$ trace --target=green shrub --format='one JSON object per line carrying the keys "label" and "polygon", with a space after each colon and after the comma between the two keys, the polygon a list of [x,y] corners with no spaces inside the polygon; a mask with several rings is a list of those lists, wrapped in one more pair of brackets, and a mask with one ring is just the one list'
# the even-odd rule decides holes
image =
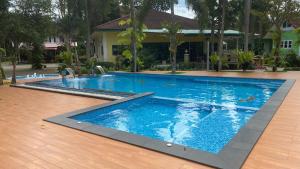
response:
{"label": "green shrub", "polygon": [[67,65],[63,63],[61,63],[59,64],[57,69],[59,74],[62,74],[62,72],[66,67],[67,69]]}
{"label": "green shrub", "polygon": [[44,66],[40,63],[42,62],[42,57],[38,55],[33,55],[31,59],[32,65],[32,69],[40,69]]}
{"label": "green shrub", "polygon": [[89,71],[88,70],[86,67],[81,67],[80,70],[81,74],[88,74]]}
{"label": "green shrub", "polygon": [[215,52],[214,54],[210,56],[210,62],[214,70],[218,71],[218,65],[219,57]]}
{"label": "green shrub", "polygon": [[59,56],[62,61],[66,66],[70,67],[72,65],[73,59],[73,54],[71,52],[65,51],[67,52],[61,52]]}
{"label": "green shrub", "polygon": [[285,67],[287,66],[287,62],[285,57],[283,56],[281,56],[279,57],[277,62],[275,62],[275,58],[273,57],[265,58],[265,62],[268,66],[272,67],[276,66],[277,67]]}
{"label": "green shrub", "polygon": [[288,68],[289,67],[300,67],[300,60],[298,57],[297,59],[297,54],[292,50],[288,52],[286,56],[286,60]]}
{"label": "green shrub", "polygon": [[245,51],[237,51],[238,65],[239,67],[243,69],[243,71],[247,71],[245,70],[250,69],[253,62],[254,57],[254,53],[251,51],[243,52]]}
{"label": "green shrub", "polygon": [[179,65],[178,69],[181,70],[202,70],[203,68],[203,64],[202,64],[198,62],[191,62],[187,63],[181,62],[183,63],[179,63]]}
{"label": "green shrub", "polygon": [[150,68],[150,70],[155,71],[167,71],[171,70],[171,65],[166,65],[162,66],[154,65],[154,66]]}

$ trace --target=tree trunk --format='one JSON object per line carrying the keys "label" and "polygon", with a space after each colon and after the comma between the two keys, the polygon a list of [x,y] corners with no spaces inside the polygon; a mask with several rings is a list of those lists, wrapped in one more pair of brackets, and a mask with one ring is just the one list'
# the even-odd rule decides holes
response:
{"label": "tree trunk", "polygon": [[16,84],[16,56],[14,56],[14,58],[12,60],[13,72],[12,73],[11,84]]}
{"label": "tree trunk", "polygon": [[15,53],[13,54],[13,58],[11,59],[13,68],[12,76],[11,80],[11,84],[16,84],[16,65],[17,57],[19,53],[19,43],[14,43]]}
{"label": "tree trunk", "polygon": [[87,37],[86,41],[87,39],[86,44],[86,57],[89,58],[91,57],[90,52],[91,54],[91,40],[90,29],[90,25],[89,10],[89,5],[88,0],[84,1],[86,2],[86,6],[85,10],[86,16],[86,25],[87,35],[86,39]]}
{"label": "tree trunk", "polygon": [[[176,33],[178,32],[174,32],[172,35],[171,33],[170,42],[171,40],[170,45],[172,56],[172,73],[175,73],[176,71],[176,56],[177,52],[176,47],[177,49],[176,42]],[[172,29],[175,25],[174,14],[175,16],[174,11],[174,1],[172,0],[170,0],[171,10],[171,23],[172,27],[171,25]]]}
{"label": "tree trunk", "polygon": [[213,20],[212,19],[211,28],[210,43],[211,43],[210,48],[211,53],[214,53],[215,51],[214,46],[215,48],[214,38],[215,40],[215,21]]}
{"label": "tree trunk", "polygon": [[3,81],[5,78],[5,73],[1,63],[2,63],[1,58],[1,53],[0,55],[0,85],[3,85]]}
{"label": "tree trunk", "polygon": [[244,6],[245,10],[245,18],[244,18],[245,20],[244,27],[245,25],[244,29],[245,33],[244,37],[245,35],[244,41],[245,39],[244,46],[244,51],[248,51],[249,49],[248,50],[249,44],[249,32],[250,18],[251,2],[251,0],[246,0],[244,1],[245,5],[244,3],[245,7]]}
{"label": "tree trunk", "polygon": [[[0,64],[0,73],[2,73],[0,74],[1,77],[0,77],[0,85],[3,85],[3,79],[5,78],[3,77],[3,69]],[[0,63],[1,64],[1,63]]]}
{"label": "tree trunk", "polygon": [[75,50],[76,64],[76,68],[78,73],[78,77],[81,76],[81,69],[80,71],[81,67],[80,69],[80,63],[79,56],[78,55],[76,46],[75,45]]}
{"label": "tree trunk", "polygon": [[130,8],[130,12],[131,24],[133,31],[131,34],[131,51],[132,55],[133,69],[132,71],[135,72],[137,72],[137,55],[136,38],[136,33],[137,29],[136,20],[136,13],[134,4],[135,6],[135,0],[131,0]]}
{"label": "tree trunk", "polygon": [[279,25],[277,26],[276,27],[276,32],[278,37],[275,41],[274,57],[273,73],[274,72],[278,71],[277,70],[277,67],[279,63],[280,58],[279,54],[280,56],[280,51],[281,35],[281,26]]}
{"label": "tree trunk", "polygon": [[219,38],[218,51],[218,55],[219,59],[218,60],[218,71],[221,71],[222,69],[222,59],[221,61],[223,54],[223,47],[224,33],[225,17],[226,0],[221,0],[221,4],[220,4],[222,8],[221,23],[221,27],[219,33]]}
{"label": "tree trunk", "polygon": [[69,53],[71,49],[69,48],[71,48],[70,45],[71,47],[70,42],[70,36],[66,34],[64,36],[64,42],[66,46],[66,49]]}

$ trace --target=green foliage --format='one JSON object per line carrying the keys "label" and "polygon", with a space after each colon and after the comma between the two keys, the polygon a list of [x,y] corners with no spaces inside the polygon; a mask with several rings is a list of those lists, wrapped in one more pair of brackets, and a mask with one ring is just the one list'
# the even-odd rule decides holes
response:
{"label": "green foliage", "polygon": [[31,60],[32,62],[32,69],[41,69],[42,67],[42,63],[41,65],[42,59],[43,58],[39,55],[34,55]]}
{"label": "green foliage", "polygon": [[6,53],[5,49],[1,48],[0,49],[0,85],[4,82],[1,80],[6,78],[4,70],[1,64],[2,58],[5,54]]}
{"label": "green foliage", "polygon": [[251,65],[253,61],[254,57],[254,53],[251,51],[237,51],[236,53],[238,61],[238,66],[242,68],[243,70],[244,71],[245,71],[250,68]]}
{"label": "green foliage", "polygon": [[177,47],[183,43],[183,41],[178,40],[177,33],[181,31],[181,25],[178,23],[174,23],[174,24],[166,22],[162,24],[163,28],[165,28],[165,31],[164,32],[168,35],[166,36],[170,39],[170,43],[169,50],[172,54],[176,54],[177,50]]}
{"label": "green foliage", "polygon": [[[218,57],[217,53],[215,53],[211,55],[210,58],[210,62],[212,67],[215,71],[219,71],[218,67],[219,59],[219,55]],[[228,62],[228,58],[224,56],[224,57],[221,58],[221,64],[223,68],[227,68],[229,67]]]}
{"label": "green foliage", "polygon": [[6,52],[5,49],[1,48],[0,49],[0,57],[3,57],[4,56]]}
{"label": "green foliage", "polygon": [[59,74],[62,74],[63,70],[65,70],[66,67],[67,69],[67,65],[62,63],[61,62],[58,66],[57,70]]}
{"label": "green foliage", "polygon": [[287,64],[287,60],[286,57],[282,56],[280,56],[277,58],[271,57],[265,58],[265,61],[267,65],[274,68],[274,67],[278,68],[276,67],[283,67],[283,68],[287,66],[288,62]]}
{"label": "green foliage", "polygon": [[88,74],[89,72],[89,70],[85,67],[81,67],[80,69],[80,73],[83,74]]}
{"label": "green foliage", "polygon": [[202,70],[204,66],[204,65],[198,62],[191,62],[187,63],[181,62],[183,63],[179,63],[179,65],[178,69],[181,70]]}
{"label": "green foliage", "polygon": [[[129,47],[131,45],[132,41],[132,36],[135,37],[136,47],[138,51],[139,52],[143,47],[142,43],[145,38],[146,38],[146,34],[142,31],[145,29],[147,29],[145,25],[142,25],[142,27],[138,28],[137,31],[133,31],[133,28],[131,27],[127,28],[126,30],[121,32],[117,35],[118,41],[119,44],[127,46],[122,53],[123,59],[118,58],[118,65],[123,64],[123,62],[127,62],[132,63],[133,61],[133,56],[132,52]],[[131,25],[131,19],[127,19],[129,20],[122,20],[118,23],[122,26],[127,25]],[[143,65],[143,61],[142,63],[141,59],[137,58],[137,62],[138,70],[139,68],[140,70]],[[116,66],[119,67],[121,66]]]}
{"label": "green foliage", "polygon": [[289,67],[300,67],[300,58],[298,58],[296,53],[292,50],[288,52],[286,56],[286,60],[288,68]]}
{"label": "green foliage", "polygon": [[59,56],[62,61],[67,67],[71,67],[73,62],[73,54],[71,52],[67,51],[60,53],[60,55]]}
{"label": "green foliage", "polygon": [[210,62],[212,66],[214,69],[215,70],[217,71],[218,70],[218,66],[219,56],[215,53],[211,55],[210,58]]}
{"label": "green foliage", "polygon": [[[127,28],[126,30],[121,32],[117,35],[118,41],[119,44],[129,46],[131,43],[131,37],[133,34],[136,38],[136,45],[137,49],[141,49],[143,47],[142,43],[145,38],[146,38],[146,34],[142,31],[145,29],[147,29],[146,25],[142,25],[142,27],[137,30],[139,31],[134,32],[132,27]],[[131,24],[131,19],[126,19],[128,20],[121,20],[119,23],[120,26],[129,25]]]}
{"label": "green foliage", "polygon": [[32,68],[35,69],[41,69],[42,67],[42,54],[43,56],[42,51],[42,47],[38,45],[34,44],[36,45],[33,47],[31,59]]}
{"label": "green foliage", "polygon": [[176,63],[177,51],[177,47],[183,43],[183,42],[178,39],[177,37],[177,33],[181,31],[181,25],[173,21],[172,20],[169,24],[168,22],[162,24],[162,25],[165,29],[165,33],[166,33],[170,43],[169,50],[171,55],[172,73],[175,73],[176,69]]}
{"label": "green foliage", "polygon": [[140,58],[142,62],[143,60],[144,67],[145,69],[149,69],[150,68],[154,65],[158,64],[159,62],[159,61],[156,54],[155,49],[147,47],[145,47],[141,50],[139,58]]}
{"label": "green foliage", "polygon": [[116,57],[116,70],[129,70],[128,68],[130,65],[130,61],[131,60],[127,59],[121,55],[117,56]]}
{"label": "green foliage", "polygon": [[222,68],[227,69],[229,68],[228,62],[228,58],[225,56],[224,55],[221,59],[221,62]]}

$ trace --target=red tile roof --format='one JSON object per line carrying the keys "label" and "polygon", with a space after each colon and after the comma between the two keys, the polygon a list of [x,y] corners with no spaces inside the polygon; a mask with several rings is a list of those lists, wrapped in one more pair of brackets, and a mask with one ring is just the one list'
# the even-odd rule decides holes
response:
{"label": "red tile roof", "polygon": [[[147,27],[149,29],[162,29],[162,24],[165,22],[170,22],[171,20],[171,14],[163,12],[156,11],[154,10],[150,10],[147,15],[144,21],[144,23]],[[96,26],[96,29],[99,30],[119,30],[126,29],[127,25],[121,26],[120,27],[119,23],[121,20],[125,20],[129,18],[129,15],[126,15],[126,16],[116,19],[100,25]],[[198,24],[196,20],[183,17],[175,15],[175,21],[180,24],[182,29],[197,29],[199,28]]]}
{"label": "red tile roof", "polygon": [[296,18],[298,19],[294,19],[290,21],[290,22],[294,28],[299,28],[300,26],[300,18]]}

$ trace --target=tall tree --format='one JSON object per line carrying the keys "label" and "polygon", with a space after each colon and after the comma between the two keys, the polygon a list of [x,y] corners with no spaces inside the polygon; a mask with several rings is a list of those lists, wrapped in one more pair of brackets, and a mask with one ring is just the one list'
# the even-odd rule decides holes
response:
{"label": "tall tree", "polygon": [[244,22],[245,20],[244,27],[244,35],[245,33],[244,38],[244,51],[248,51],[249,43],[249,34],[250,18],[251,4],[252,0],[244,0],[245,7],[244,10],[244,17],[245,15]]}
{"label": "tall tree", "polygon": [[300,7],[299,2],[296,0],[268,0],[270,7],[267,11],[267,14],[271,23],[274,27],[275,29],[273,33],[274,49],[274,60],[273,71],[277,71],[277,67],[280,61],[280,47],[282,35],[282,25],[286,22],[290,21],[298,17],[299,17]]}
{"label": "tall tree", "polygon": [[[170,0],[121,0],[123,8],[128,11],[129,9],[130,19],[130,29],[132,29],[135,31],[131,31],[131,37],[130,44],[132,59],[132,71],[135,72],[137,71],[137,34],[143,31],[143,23],[145,18],[150,10],[152,9],[164,11],[170,9]],[[172,1],[177,2],[177,0]]]}
{"label": "tall tree", "polygon": [[84,7],[85,13],[85,22],[84,22],[86,26],[84,33],[83,33],[86,38],[86,57],[90,57],[92,53],[91,46],[92,42],[91,41],[91,34],[94,30],[95,26],[96,26],[105,22],[111,20],[118,18],[120,14],[119,7],[119,1],[117,0],[85,0],[85,9]]}
{"label": "tall tree", "polygon": [[[172,73],[175,73],[176,71],[176,62],[177,46],[176,42],[177,43],[176,39],[177,29],[172,30],[174,31],[169,31],[170,33],[170,45],[169,49],[171,53],[172,65]],[[174,7],[175,3],[174,0],[170,0],[171,14],[171,22],[170,24],[171,28],[175,28],[176,25],[174,16],[175,15],[174,11]]]}
{"label": "tall tree", "polygon": [[41,50],[42,44],[48,33],[49,24],[51,20],[51,2],[47,0],[30,0],[32,1],[24,0],[15,0],[14,2],[9,4],[9,9],[10,9],[5,18],[6,22],[4,26],[5,34],[5,47],[7,55],[11,59],[13,67],[12,80],[12,84],[16,83],[16,63],[19,56],[19,50],[21,46],[26,47],[32,47],[34,55],[31,57],[41,57],[42,53]]}
{"label": "tall tree", "polygon": [[5,50],[6,49],[0,48],[0,85],[4,84],[3,83],[3,79],[5,79],[5,73],[1,63],[2,62],[2,58],[5,54],[6,53]]}
{"label": "tall tree", "polygon": [[219,3],[221,11],[222,11],[220,16],[219,33],[218,51],[218,57],[219,55],[218,64],[218,71],[221,71],[222,67],[223,47],[224,49],[223,45],[224,37],[225,19],[225,13],[226,15],[225,11],[226,11],[227,0],[220,0]]}

